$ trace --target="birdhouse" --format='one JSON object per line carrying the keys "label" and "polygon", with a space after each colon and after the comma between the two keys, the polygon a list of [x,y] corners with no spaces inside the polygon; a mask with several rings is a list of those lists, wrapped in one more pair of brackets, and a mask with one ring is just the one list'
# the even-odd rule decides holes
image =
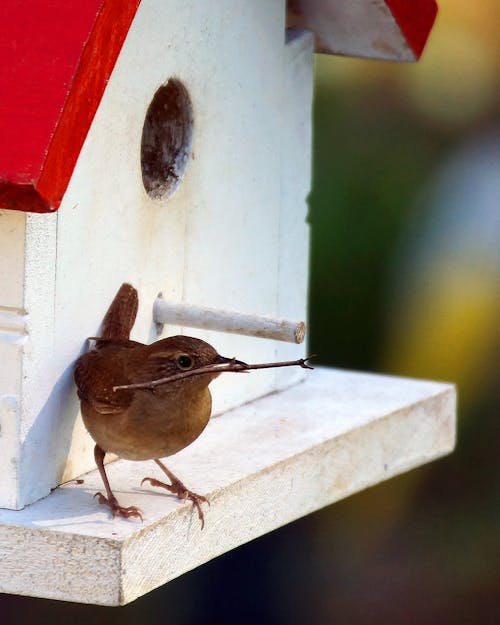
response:
{"label": "birdhouse", "polygon": [[[108,466],[116,489],[143,509],[144,521],[113,519],[91,496],[100,487],[92,453],[93,443],[82,424],[73,379],[74,362],[87,348],[86,338],[98,335],[101,321],[119,286],[126,281],[138,288],[140,307],[132,338],[145,344],[175,333],[202,337],[221,353],[254,363],[305,357],[302,322],[306,319],[308,260],[307,196],[310,188],[313,57],[314,51],[400,61],[418,60],[437,12],[434,0],[331,0],[243,0],[212,3],[158,0],[4,1],[2,5],[0,131],[0,479],[0,591],[111,605],[127,602],[219,554],[335,500],[448,452],[454,444],[454,389],[449,385],[327,370],[280,369],[220,377],[213,386],[215,418],[200,439],[172,459],[187,480],[211,500],[203,532],[193,519],[190,506],[139,487],[146,469],[123,459]],[[45,568],[57,562],[50,577]]]}

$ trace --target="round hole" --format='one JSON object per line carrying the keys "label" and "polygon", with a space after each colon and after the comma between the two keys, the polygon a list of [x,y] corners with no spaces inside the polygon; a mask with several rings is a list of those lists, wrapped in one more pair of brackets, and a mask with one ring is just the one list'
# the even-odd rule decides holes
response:
{"label": "round hole", "polygon": [[171,78],[168,82],[157,90],[148,108],[143,128],[141,146],[141,163],[143,184],[149,196],[155,199],[168,199],[173,195],[181,182],[188,164],[192,143],[192,128],[193,124],[192,107],[188,92],[181,82]]}

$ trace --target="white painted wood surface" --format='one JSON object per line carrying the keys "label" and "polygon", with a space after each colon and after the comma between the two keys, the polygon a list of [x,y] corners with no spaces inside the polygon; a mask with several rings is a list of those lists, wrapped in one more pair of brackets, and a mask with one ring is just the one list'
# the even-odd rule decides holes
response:
{"label": "white painted wood surface", "polygon": [[144,522],[110,518],[108,511],[91,497],[102,485],[96,471],[83,476],[84,484],[68,483],[44,499],[19,512],[0,510],[0,591],[88,603],[115,605],[127,603],[189,570],[245,542],[362,489],[448,453],[453,449],[455,437],[455,390],[451,385],[342,371],[316,369],[308,375],[306,381],[287,390],[264,397],[214,419],[200,438],[166,463],[191,489],[208,495],[212,506],[205,508],[206,525],[203,531],[190,505],[140,484],[142,476],[157,475],[153,463],[115,462],[108,467],[110,481],[122,505],[138,505],[144,513]]}
{"label": "white painted wood surface", "polygon": [[[284,176],[280,220],[277,299],[278,315],[301,319],[305,319],[309,270],[309,226],[307,222],[308,206],[306,202],[310,189],[312,158],[312,141],[311,126],[312,110],[314,38],[311,32],[301,30],[287,31],[285,53],[287,58],[286,67],[286,92],[295,105],[283,108],[282,112],[284,129],[283,140]],[[297,368],[291,368],[287,370],[276,370],[276,383],[278,389],[282,389],[304,378],[304,370]],[[290,344],[276,343],[276,360],[293,360],[304,356],[304,347]]]}
{"label": "white painted wood surface", "polygon": [[[75,477],[93,466],[92,442],[82,424],[72,377],[73,363],[85,347],[85,338],[96,334],[107,307],[123,280],[133,283],[140,293],[140,310],[132,338],[145,342],[156,339],[151,306],[159,290],[171,301],[258,314],[304,319],[308,251],[305,200],[309,183],[310,116],[312,92],[312,45],[284,44],[285,0],[237,0],[222,0],[212,7],[194,0],[142,0],[87,137],[59,212],[51,215],[25,215],[0,210],[0,309],[23,317],[24,326],[16,331],[17,342],[8,341],[0,325],[0,426],[0,469],[5,469],[0,486],[0,507],[20,508],[45,495],[61,481]],[[194,116],[192,159],[177,193],[167,201],[152,200],[143,188],[140,164],[140,149],[144,118],[153,95],[171,76],[181,80],[190,94]],[[236,386],[222,376],[213,385],[214,411],[219,413],[294,382],[301,373],[267,371]],[[251,362],[275,361],[278,351],[275,342],[168,325],[163,336],[181,332],[208,340],[222,353]],[[298,197],[285,190],[299,170]],[[304,357],[304,346],[295,347],[289,358]],[[291,254],[282,248],[292,241],[300,242]],[[290,137],[304,138],[305,146]]]}

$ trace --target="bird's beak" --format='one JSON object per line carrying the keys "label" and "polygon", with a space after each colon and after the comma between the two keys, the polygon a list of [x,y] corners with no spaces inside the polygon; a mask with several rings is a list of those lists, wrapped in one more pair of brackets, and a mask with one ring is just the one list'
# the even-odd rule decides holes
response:
{"label": "bird's beak", "polygon": [[235,364],[245,366],[248,364],[244,362],[233,358],[229,358],[219,355],[218,354],[217,360],[217,364]]}

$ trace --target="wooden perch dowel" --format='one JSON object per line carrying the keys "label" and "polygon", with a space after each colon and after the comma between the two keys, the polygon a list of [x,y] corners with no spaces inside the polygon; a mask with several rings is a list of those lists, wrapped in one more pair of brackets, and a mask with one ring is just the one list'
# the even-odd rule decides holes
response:
{"label": "wooden perch dowel", "polygon": [[183,303],[172,303],[164,301],[160,293],[153,305],[153,318],[160,332],[164,324],[178,325],[216,331],[233,333],[294,343],[302,343],[305,336],[305,322],[266,316],[206,308]]}

